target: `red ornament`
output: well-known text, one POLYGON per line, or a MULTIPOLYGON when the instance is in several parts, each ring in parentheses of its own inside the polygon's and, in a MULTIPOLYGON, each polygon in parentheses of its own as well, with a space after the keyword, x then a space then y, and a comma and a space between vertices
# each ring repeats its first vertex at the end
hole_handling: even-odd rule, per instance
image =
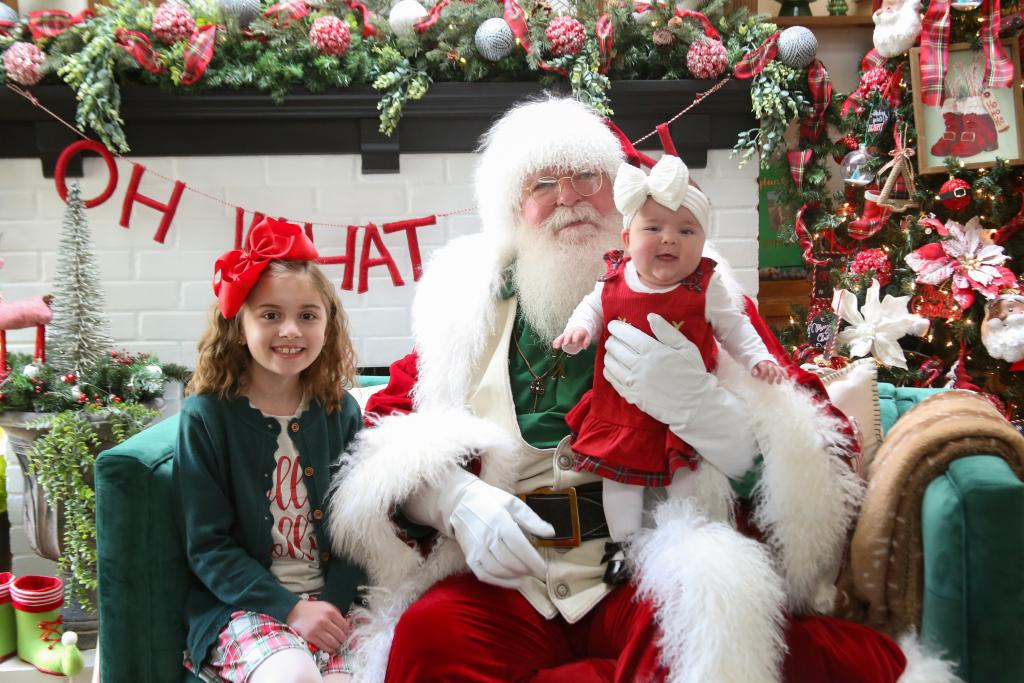
POLYGON ((851 272, 861 275, 869 274, 876 278, 882 288, 892 280, 893 267, 883 250, 875 248, 858 252, 850 266, 851 272))
POLYGON ((165 2, 159 6, 153 16, 151 29, 155 37, 159 42, 170 45, 189 38, 196 29, 196 23, 188 9, 176 2, 165 2))
POLYGON ((119 396, 115 395, 114 395, 111 400, 114 403, 120 403, 123 401, 122 400, 119 396))
POLYGON ((351 45, 351 36, 347 25, 340 18, 333 16, 322 16, 314 21, 309 33, 309 39, 311 44, 324 54, 334 56, 341 56, 345 54, 351 45))
POLYGON ((859 148, 859 142, 851 135, 846 135, 835 142, 841 147, 833 157, 837 164, 841 164, 843 159, 850 152, 859 148))
POLYGON ((950 292, 942 290, 934 286, 920 283, 917 287, 917 293, 910 301, 910 311, 925 318, 943 318, 949 320, 955 320, 962 317, 963 312, 950 292))
POLYGON ((82 404, 88 402, 88 397, 85 393, 81 393, 76 401, 80 404, 82 404))
POLYGON ((73 373, 69 373, 65 375, 62 378, 65 383, 72 384, 76 383, 76 375, 73 373))
POLYGON ((585 40, 585 29, 582 23, 572 17, 566 16, 557 16, 547 27, 545 34, 551 46, 552 55, 558 56, 577 55, 581 50, 585 40))
POLYGON ((728 65, 728 55, 721 41, 708 39, 699 39, 690 44, 687 55, 687 68, 697 79, 714 79, 723 73, 728 65))
POLYGON ((20 85, 29 86, 36 85, 42 78, 42 68, 45 61, 45 55, 35 44, 24 42, 14 42, 3 54, 3 64, 9 78, 20 85))
POLYGON ((942 205, 949 210, 954 211, 960 211, 967 207, 971 201, 971 185, 962 179, 956 178, 951 178, 942 184, 940 188, 938 197, 942 205))

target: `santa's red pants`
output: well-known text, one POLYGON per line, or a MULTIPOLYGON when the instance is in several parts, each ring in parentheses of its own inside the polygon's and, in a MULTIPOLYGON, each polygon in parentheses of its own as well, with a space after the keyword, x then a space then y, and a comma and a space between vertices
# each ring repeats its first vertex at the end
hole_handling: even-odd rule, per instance
MULTIPOLYGON (((663 681, 667 672, 660 665, 656 641, 660 635, 650 603, 636 600, 633 585, 624 585, 609 595, 577 624, 568 624, 560 617, 546 621, 518 592, 484 584, 471 575, 458 575, 437 583, 409 608, 397 625, 385 680, 394 683, 502 683, 528 681, 536 683, 566 683, 663 681)), ((786 683, 892 683, 902 674, 906 661, 895 641, 864 626, 826 617, 790 618, 786 632, 788 650, 783 671, 786 683)))

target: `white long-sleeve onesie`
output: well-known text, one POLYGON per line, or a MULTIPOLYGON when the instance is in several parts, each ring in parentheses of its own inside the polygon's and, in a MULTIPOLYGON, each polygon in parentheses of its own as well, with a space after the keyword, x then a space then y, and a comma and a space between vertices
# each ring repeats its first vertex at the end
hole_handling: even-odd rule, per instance
MULTIPOLYGON (((705 298, 705 318, 711 324, 715 337, 736 361, 744 365, 748 371, 761 361, 776 362, 745 314, 735 306, 717 270, 710 278, 705 298)), ((582 328, 588 332, 592 340, 597 340, 604 326, 604 319, 602 307, 602 291, 604 283, 599 281, 592 292, 585 296, 570 317, 565 329, 582 328)), ((634 263, 631 259, 625 265, 624 271, 625 283, 634 292, 651 294, 671 291, 680 286, 679 284, 661 288, 650 287, 640 281, 634 263)), ((566 348, 567 353, 578 353, 579 348, 566 348)))

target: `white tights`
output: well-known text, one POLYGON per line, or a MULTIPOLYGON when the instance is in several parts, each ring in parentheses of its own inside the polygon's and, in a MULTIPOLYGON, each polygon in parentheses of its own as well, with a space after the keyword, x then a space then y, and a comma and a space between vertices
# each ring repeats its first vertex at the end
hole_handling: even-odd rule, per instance
MULTIPOLYGON (((642 522, 644 490, 644 486, 628 484, 608 479, 603 479, 603 504, 611 538, 616 542, 623 542, 632 534, 640 530, 642 522)), ((679 469, 674 473, 672 481, 666 489, 669 498, 674 499, 689 497, 695 495, 696 481, 696 473, 688 469, 679 469)))
POLYGON ((347 683, 353 679, 349 674, 334 673, 322 676, 309 652, 293 648, 280 651, 271 655, 255 669, 249 679, 249 683, 347 683))

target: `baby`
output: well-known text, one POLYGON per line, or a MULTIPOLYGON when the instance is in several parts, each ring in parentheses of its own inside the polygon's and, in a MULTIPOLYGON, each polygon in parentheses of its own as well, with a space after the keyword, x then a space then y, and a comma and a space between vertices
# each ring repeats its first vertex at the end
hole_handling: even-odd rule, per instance
POLYGON ((604 581, 614 584, 627 580, 620 544, 641 527, 644 487, 667 487, 670 496, 687 496, 692 493, 689 472, 698 469, 699 456, 690 445, 664 425, 624 400, 603 377, 606 321, 620 319, 651 335, 648 314, 656 313, 671 323, 698 347, 708 372, 715 371, 717 354, 716 339, 758 379, 778 384, 785 376, 743 312, 735 306, 711 259, 701 256, 711 215, 709 199, 689 181, 689 170, 678 156, 663 156, 648 175, 627 163, 620 167, 614 186, 615 204, 623 216, 622 240, 630 256, 618 251, 606 254, 607 272, 573 312, 562 334, 553 341, 553 347, 574 355, 600 337, 593 386, 566 418, 574 436, 575 470, 593 472, 604 478, 603 502, 612 542, 606 545, 604 581))

